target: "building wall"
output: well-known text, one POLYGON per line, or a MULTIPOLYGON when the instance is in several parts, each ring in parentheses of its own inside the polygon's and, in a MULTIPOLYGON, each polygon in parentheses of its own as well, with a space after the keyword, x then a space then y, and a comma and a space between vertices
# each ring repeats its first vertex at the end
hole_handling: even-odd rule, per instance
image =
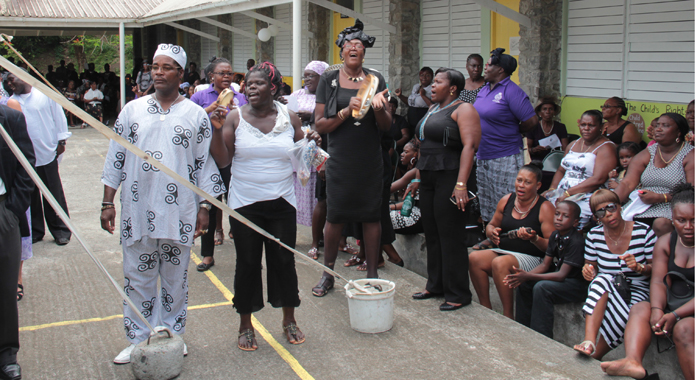
MULTIPOLYGON (((466 75, 466 59, 471 54, 481 52, 481 9, 475 2, 467 0, 447 0, 429 1, 423 0, 422 5, 421 46, 421 66, 427 66, 435 70, 441 67, 450 67, 458 70, 466 75)), ((413 81, 417 83, 417 76, 413 81)))
MULTIPOLYGON (((389 33, 371 24, 365 23, 364 28, 365 33, 376 38, 375 42, 373 47, 366 50, 365 55, 365 62, 363 66, 374 69, 380 72, 384 78, 388 78, 389 70, 389 33)), ((377 20, 387 23, 389 22, 389 0, 364 0, 362 4, 362 13, 377 20)))
MULTIPOLYGON (((302 73, 293 73, 293 62, 292 57, 293 43, 291 31, 279 28, 281 29, 277 36, 273 38, 275 45, 275 50, 274 63, 288 82, 291 86, 293 75, 302 75, 302 73)), ((286 23, 291 26, 292 24, 292 4, 283 4, 275 7, 275 19, 286 23)), ((302 72, 309 60, 309 37, 302 36, 301 46, 302 60, 302 72)), ((308 30, 308 20, 308 3, 302 4, 302 30, 308 30)))
MULTIPOLYGON (((254 40, 245 36, 234 34, 233 39, 233 58, 232 62, 234 72, 245 72, 247 60, 255 57, 254 40)), ((255 33, 254 20, 248 16, 237 13, 233 13, 232 18, 234 27, 253 33, 255 33)))

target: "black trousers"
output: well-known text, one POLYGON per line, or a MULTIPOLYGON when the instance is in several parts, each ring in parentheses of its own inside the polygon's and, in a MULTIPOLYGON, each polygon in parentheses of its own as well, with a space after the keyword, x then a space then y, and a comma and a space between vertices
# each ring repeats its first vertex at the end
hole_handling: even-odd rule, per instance
MULTIPOLYGON (((420 197, 420 203, 421 217, 426 239, 427 253, 428 279, 426 287, 427 292, 445 295, 445 301, 462 304, 470 304, 472 296, 469 286, 469 267, 468 248, 479 240, 479 236, 464 227, 470 224, 475 224, 475 218, 470 214, 469 210, 462 212, 449 200, 457 181, 458 170, 433 171, 421 170, 420 197)), ((476 190, 468 184, 470 191, 476 190)))
POLYGON ((550 281, 546 280, 542 281, 528 281, 522 284, 517 288, 516 297, 516 321, 550 338, 554 337, 553 336, 554 305, 575 302, 584 302, 588 294, 588 287, 589 283, 580 279, 567 278, 562 282, 550 281))
POLYGON ((17 304, 17 285, 22 251, 18 217, 13 212, 6 208, 6 203, 4 199, 0 204, 0 366, 16 362, 16 355, 19 349, 18 311, 17 304))
MULTIPOLYGON (((35 187, 32 197, 31 209, 32 229, 32 238, 35 240, 44 238, 45 232, 45 220, 50 232, 55 239, 71 237, 71 232, 51 206, 47 200, 43 198, 38 187, 35 187)), ((68 214, 68 210, 59 172, 58 163, 55 158, 51 163, 43 166, 37 166, 36 171, 43 182, 57 201, 64 211, 68 214)))
MULTIPOLYGON (((216 213, 219 209, 213 206, 209 212, 209 225, 207 234, 203 235, 201 238, 201 257, 213 257, 214 255, 215 244, 214 244, 216 225, 216 213)), ((228 190, 231 176, 231 165, 224 168, 219 168, 220 173, 226 189, 228 190)), ((227 204, 227 193, 217 199, 222 200, 227 204)), ((229 216, 229 222, 232 227, 233 218, 229 216)))
MULTIPOLYGON (((239 314, 251 314, 264 308, 261 262, 264 244, 267 272, 267 280, 268 302, 274 307, 298 307, 300 303, 297 274, 295 268, 294 253, 282 247, 277 243, 266 238, 238 221, 234 220, 233 228, 234 242, 236 250, 236 269, 234 281, 234 293, 233 306, 239 314)), ((296 209, 283 198, 269 201, 262 201, 236 209, 241 214, 249 220, 294 249, 296 241, 296 209)))

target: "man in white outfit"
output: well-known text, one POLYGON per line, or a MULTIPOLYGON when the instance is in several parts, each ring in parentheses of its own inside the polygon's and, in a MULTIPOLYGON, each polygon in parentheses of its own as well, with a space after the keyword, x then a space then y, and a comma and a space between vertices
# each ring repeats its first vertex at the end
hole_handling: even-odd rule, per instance
MULTIPOLYGON (((113 234, 115 226, 114 196, 122 184, 121 200, 122 210, 120 223, 123 252, 124 290, 152 326, 165 326, 177 334, 184 334, 186 321, 188 289, 187 272, 191 246, 195 238, 207 232, 210 204, 151 165, 129 152, 115 141, 111 141, 103 172, 104 194, 101 217, 102 228, 113 234)), ((225 189, 216 165, 209 152, 212 133, 208 116, 202 108, 178 93, 179 83, 184 74, 186 55, 180 45, 160 44, 154 56, 152 70, 155 92, 128 103, 121 112, 115 124, 115 131, 123 137, 214 197, 223 193, 225 189)), ((124 310, 124 324, 130 345, 113 360, 117 364, 129 363, 131 352, 135 345, 149 337, 149 330, 126 304, 124 310)))

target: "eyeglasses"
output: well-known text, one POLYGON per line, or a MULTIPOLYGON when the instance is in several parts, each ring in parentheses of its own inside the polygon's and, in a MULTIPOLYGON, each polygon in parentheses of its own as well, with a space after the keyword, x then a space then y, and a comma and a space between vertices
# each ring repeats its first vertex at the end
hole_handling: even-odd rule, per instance
POLYGON ((350 49, 354 47, 357 50, 362 50, 364 49, 364 45, 361 43, 346 43, 343 45, 343 49, 350 49))
POLYGON ((622 108, 621 106, 609 105, 603 105, 599 107, 602 109, 613 108, 622 108))
POLYGON ((602 219, 606 214, 606 212, 614 213, 618 208, 618 205, 614 203, 611 203, 595 211, 595 215, 598 219, 602 219))
POLYGON ((317 75, 311 75, 309 76, 304 76, 303 75, 302 80, 306 81, 314 79, 321 76, 317 75))
POLYGON ((232 72, 213 72, 213 74, 219 75, 224 77, 228 76, 229 77, 233 77, 234 75, 234 73, 232 72))

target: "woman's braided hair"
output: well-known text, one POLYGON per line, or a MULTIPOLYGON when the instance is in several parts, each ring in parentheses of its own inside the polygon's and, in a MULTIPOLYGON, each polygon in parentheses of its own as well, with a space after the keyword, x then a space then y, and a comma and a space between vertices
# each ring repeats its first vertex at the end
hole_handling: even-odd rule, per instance
POLYGON ((275 65, 267 61, 265 61, 254 66, 246 73, 245 78, 246 83, 251 73, 256 72, 262 72, 268 80, 269 83, 273 92, 273 98, 276 98, 279 92, 281 91, 283 83, 283 77, 280 72, 275 65))

